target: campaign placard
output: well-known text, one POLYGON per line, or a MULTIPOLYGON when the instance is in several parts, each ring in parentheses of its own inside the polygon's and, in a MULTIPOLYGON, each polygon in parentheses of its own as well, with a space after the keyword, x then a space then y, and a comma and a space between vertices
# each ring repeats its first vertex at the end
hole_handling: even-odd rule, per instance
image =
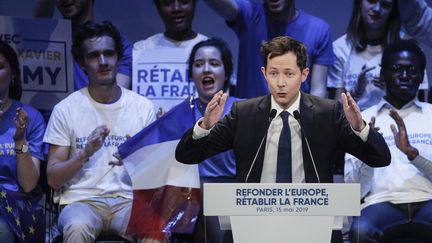
POLYGON ((149 99, 153 102, 157 110, 162 109, 165 113, 173 107, 195 93, 196 89, 193 81, 189 80, 187 61, 189 50, 168 48, 158 48, 160 49, 138 50, 133 49, 133 63, 132 86, 132 90, 149 99))
POLYGON ((71 46, 71 25, 69 20, 57 19, 24 18, 19 17, 0 16, 0 39, 12 46, 15 50, 18 56, 21 67, 21 74, 23 94, 21 101, 31 105, 36 108, 50 110, 57 103, 73 91, 73 70, 72 57, 70 52, 71 46))

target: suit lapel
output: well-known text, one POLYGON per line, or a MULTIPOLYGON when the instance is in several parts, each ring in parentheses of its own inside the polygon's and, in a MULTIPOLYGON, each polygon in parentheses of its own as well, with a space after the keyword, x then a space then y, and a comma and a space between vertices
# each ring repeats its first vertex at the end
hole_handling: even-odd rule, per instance
POLYGON ((312 136, 311 132, 312 132, 313 121, 314 117, 313 110, 313 104, 306 93, 302 93, 300 103, 300 110, 302 123, 304 132, 305 132, 308 137, 312 136))
MULTIPOLYGON (((256 108, 255 117, 255 143, 254 156, 258 149, 262 139, 264 136, 267 128, 269 124, 269 120, 268 119, 271 106, 271 100, 270 95, 267 95, 259 102, 256 108)), ((262 170, 263 166, 263 162, 265 149, 265 141, 261 148, 256 161, 250 177, 250 182, 259 182, 260 180, 262 170)))
MULTIPOLYGON (((312 146, 313 141, 311 141, 314 134, 313 133, 314 110, 314 106, 309 97, 308 94, 302 93, 300 103, 300 111, 302 124, 302 128, 305 136, 309 139, 309 145, 312 146)), ((306 182, 317 182, 316 176, 315 176, 311 158, 310 157, 305 140, 302 137, 302 144, 303 164, 306 182)), ((311 148, 312 152, 314 150, 311 148)))

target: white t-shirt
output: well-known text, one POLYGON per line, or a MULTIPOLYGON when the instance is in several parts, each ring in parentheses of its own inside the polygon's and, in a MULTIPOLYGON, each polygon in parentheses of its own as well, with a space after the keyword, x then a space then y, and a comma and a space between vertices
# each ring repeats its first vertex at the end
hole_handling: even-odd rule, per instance
POLYGON ((193 39, 185 41, 176 41, 168 38, 162 33, 158 33, 144 40, 139 41, 134 44, 133 53, 133 63, 132 90, 152 100, 155 105, 156 109, 162 108, 166 112, 173 107, 180 103, 190 95, 195 94, 195 87, 193 82, 189 82, 188 72, 188 65, 187 65, 190 52, 195 44, 208 38, 206 36, 199 34, 193 39))
MULTIPOLYGON (((367 80, 367 84, 364 92, 361 98, 357 102, 361 110, 366 109, 378 103, 385 94, 385 90, 380 89, 372 83, 373 78, 379 78, 381 67, 380 65, 383 51, 381 45, 373 46, 368 45, 363 53, 357 53, 347 40, 347 36, 344 35, 333 42, 333 48, 335 56, 335 62, 329 69, 327 86, 333 88, 344 88, 347 90, 353 90, 357 84, 358 78, 363 66, 370 67, 374 67, 376 68, 366 73, 367 80), (365 58, 367 55, 369 58, 365 58)), ((419 88, 420 90, 428 88, 428 83, 427 74, 425 73, 424 79, 419 88)))
POLYGON ((415 100, 398 110, 382 99, 378 104, 362 112, 363 119, 368 122, 372 116, 376 117, 375 125, 380 128, 379 132, 382 133, 390 150, 391 156, 391 162, 389 166, 378 168, 371 168, 353 156, 348 154, 345 159, 345 182, 360 182, 361 186, 361 193, 365 200, 363 207, 381 202, 404 203, 425 201, 432 199, 432 185, 431 176, 426 174, 416 165, 421 156, 430 162, 432 159, 432 126, 427 122, 418 122, 421 121, 430 121, 432 118, 432 105, 415 100), (404 121, 407 131, 407 135, 411 145, 418 149, 420 156, 410 162, 406 155, 397 148, 390 126, 392 124, 397 127, 396 123, 389 115, 390 108, 395 109, 404 121))
POLYGON ((56 200, 60 199, 60 204, 67 204, 97 196, 108 197, 114 197, 118 196, 132 198, 132 190, 130 178, 123 166, 117 166, 110 170, 109 161, 117 160, 111 155, 117 151, 117 147, 126 140, 126 135, 132 136, 155 120, 155 110, 151 101, 129 90, 122 88, 122 93, 119 100, 111 104, 103 104, 95 101, 90 97, 87 87, 73 93, 56 105, 54 108, 48 124, 44 138, 44 142, 55 145, 70 147, 69 159, 85 148, 87 138, 96 127, 105 125, 110 129, 110 133, 105 140, 103 147, 93 154, 76 175, 67 183, 61 189, 57 190, 56 200))

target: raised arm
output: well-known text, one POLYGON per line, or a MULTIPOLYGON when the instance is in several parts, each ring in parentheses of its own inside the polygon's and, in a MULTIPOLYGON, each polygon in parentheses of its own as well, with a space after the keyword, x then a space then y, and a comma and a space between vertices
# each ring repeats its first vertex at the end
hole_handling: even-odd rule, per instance
POLYGON ((223 113, 225 106, 225 105, 227 98, 227 94, 222 91, 220 91, 214 95, 212 99, 208 104, 206 108, 204 116, 201 124, 199 124, 200 126, 201 127, 207 130, 211 129, 220 119, 223 113))
POLYGON ((391 110, 390 115, 396 123, 396 126, 392 124, 391 129, 394 136, 395 143, 397 148, 406 155, 408 160, 419 170, 425 175, 425 177, 432 181, 432 161, 420 155, 420 151, 416 147, 412 146, 408 139, 408 135, 407 130, 405 124, 403 120, 400 116, 395 110, 391 110))
POLYGON ((431 33, 432 29, 432 8, 428 6, 425 0, 398 0, 399 8, 404 11, 400 11, 400 16, 402 25, 409 34, 418 40, 422 42, 427 45, 432 47, 432 37, 431 33))
POLYGON ((230 22, 235 21, 237 17, 238 11, 238 6, 235 0, 204 0, 208 6, 218 13, 218 14, 226 20, 230 22))
POLYGON ((363 120, 362 117, 360 110, 357 104, 349 92, 345 93, 347 94, 343 93, 342 92, 341 97, 343 108, 344 113, 346 117, 346 118, 353 129, 358 132, 362 131, 363 129, 366 125, 363 120))
POLYGON ((28 125, 28 116, 24 109, 18 108, 15 116, 14 121, 16 128, 13 138, 14 139, 15 147, 16 148, 20 149, 20 151, 15 150, 17 165, 17 172, 19 184, 23 188, 24 192, 29 192, 33 190, 36 186, 38 182, 40 174, 40 159, 33 157, 28 149, 28 142, 25 136, 28 125), (27 145, 27 149, 23 148, 27 145))
POLYGON ((177 161, 188 164, 194 164, 199 163, 205 159, 210 157, 218 153, 231 149, 232 139, 234 132, 233 127, 233 123, 235 119, 231 110, 230 115, 224 117, 220 122, 224 124, 216 124, 220 119, 224 109, 224 107, 227 97, 228 96, 221 91, 220 91, 214 95, 212 99, 207 105, 204 117, 191 129, 186 132, 177 146, 175 155, 177 161))

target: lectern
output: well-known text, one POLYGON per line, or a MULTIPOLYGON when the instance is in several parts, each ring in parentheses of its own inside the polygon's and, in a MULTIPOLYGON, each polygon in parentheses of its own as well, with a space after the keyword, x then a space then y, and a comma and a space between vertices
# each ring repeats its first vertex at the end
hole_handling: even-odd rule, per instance
POLYGON ((232 232, 235 243, 268 242, 319 243, 330 242, 334 216, 360 216, 360 184, 326 184, 322 183, 316 184, 303 183, 299 184, 281 183, 204 183, 204 216, 230 216, 232 232))

